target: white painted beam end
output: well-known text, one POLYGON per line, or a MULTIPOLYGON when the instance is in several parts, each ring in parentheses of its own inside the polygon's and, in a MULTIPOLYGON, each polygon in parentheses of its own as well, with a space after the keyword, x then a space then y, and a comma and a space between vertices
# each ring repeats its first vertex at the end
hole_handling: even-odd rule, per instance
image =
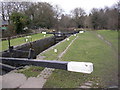
POLYGON ((72 62, 68 62, 67 68, 69 72, 70 71, 77 72, 86 73, 91 74, 89 73, 93 72, 93 64, 89 62, 76 62, 70 61, 72 62))

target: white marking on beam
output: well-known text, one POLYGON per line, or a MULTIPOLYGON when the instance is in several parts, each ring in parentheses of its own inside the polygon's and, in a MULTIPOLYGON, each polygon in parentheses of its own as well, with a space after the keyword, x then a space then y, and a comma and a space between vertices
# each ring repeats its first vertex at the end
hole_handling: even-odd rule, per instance
POLYGON ((89 73, 93 72, 93 64, 89 62, 76 62, 70 61, 72 62, 68 62, 67 68, 69 72, 70 71, 77 72, 86 73, 91 74, 89 73))

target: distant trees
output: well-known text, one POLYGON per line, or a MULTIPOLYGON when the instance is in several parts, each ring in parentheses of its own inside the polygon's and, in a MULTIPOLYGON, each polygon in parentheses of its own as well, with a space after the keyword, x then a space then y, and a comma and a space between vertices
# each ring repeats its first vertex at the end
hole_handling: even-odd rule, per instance
POLYGON ((95 9, 93 9, 91 15, 91 19, 92 27, 95 29, 114 29, 112 30, 118 29, 118 12, 117 8, 107 8, 103 9, 99 9, 101 10, 95 9))
POLYGON ((119 30, 120 28, 119 24, 118 26, 119 22, 118 21, 120 13, 120 2, 117 3, 119 4, 116 4, 109 8, 110 7, 106 7, 102 9, 93 8, 89 14, 90 15, 86 15, 84 10, 81 8, 75 8, 72 12, 72 18, 71 18, 75 24, 76 26, 74 27, 83 28, 100 29, 106 29, 119 30))
POLYGON ((54 5, 56 6, 53 6, 54 16, 55 20, 54 27, 56 30, 56 31, 60 31, 58 30, 62 27, 60 25, 63 11, 58 5, 54 5))
POLYGON ((71 17, 68 15, 66 15, 62 14, 61 16, 60 23, 60 27, 64 28, 68 28, 71 27, 72 23, 71 21, 71 17))
POLYGON ((106 10, 106 14, 105 12, 106 16, 107 20, 106 19, 107 23, 107 28, 110 29, 114 29, 112 30, 118 29, 118 12, 117 8, 114 8, 106 10))
POLYGON ((26 15, 27 15, 31 18, 32 22, 30 26, 32 27, 37 26, 35 27, 48 28, 48 29, 51 28, 56 27, 58 23, 58 20, 62 12, 60 10, 58 6, 53 7, 53 6, 48 3, 44 2, 38 2, 40 3, 35 3, 31 4, 31 6, 25 11, 26 15))
POLYGON ((84 18, 85 14, 85 11, 81 8, 75 8, 72 12, 72 14, 73 18, 72 18, 74 22, 75 22, 77 27, 79 28, 83 28, 84 27, 84 23, 85 17, 84 18))
POLYGON ((93 8, 91 12, 91 20, 92 28, 95 29, 99 29, 100 28, 100 24, 102 21, 102 20, 99 13, 98 9, 93 8))
POLYGON ((7 20, 10 24, 10 16, 12 13, 13 12, 19 12, 23 13, 26 9, 27 11, 27 9, 31 3, 29 2, 0 2, 1 8, 0 12, 2 15, 2 20, 6 21, 7 20))
POLYGON ((20 33, 23 27, 27 25, 25 23, 29 22, 29 18, 31 20, 29 24, 27 26, 30 28, 50 28, 54 28, 57 30, 59 30, 61 28, 72 28, 70 27, 83 28, 100 29, 109 29, 116 30, 120 29, 120 25, 118 25, 118 19, 120 19, 118 16, 119 14, 120 16, 120 10, 119 5, 120 7, 120 2, 119 2, 112 7, 106 7, 102 9, 93 8, 89 14, 89 15, 86 14, 84 9, 80 8, 76 8, 70 12, 72 13, 70 14, 63 14, 63 10, 57 5, 54 6, 48 3, 44 2, 33 3, 31 2, 0 2, 1 8, 0 12, 2 16, 2 20, 7 20, 7 21, 15 26, 17 26, 16 28, 16 32, 19 33, 20 33), (23 23, 20 19, 21 18, 25 20, 23 23), (22 27, 19 28, 17 27, 21 25, 22 23, 22 27), (19 17, 19 19, 17 19, 17 20, 15 19, 19 17), (14 23, 15 21, 16 23, 16 24, 14 23), (21 29, 21 30, 18 29, 22 28, 21 29), (19 22, 16 21, 18 20, 19 22), (28 22, 27 20, 28 18, 28 22))
POLYGON ((119 23, 118 20, 119 22, 118 18, 119 20, 120 11, 118 7, 118 4, 116 4, 112 7, 111 8, 107 7, 103 8, 105 9, 100 9, 94 8, 92 9, 90 14, 85 17, 85 19, 84 23, 85 27, 93 29, 104 29, 119 30, 120 28, 119 24, 118 26, 119 23))

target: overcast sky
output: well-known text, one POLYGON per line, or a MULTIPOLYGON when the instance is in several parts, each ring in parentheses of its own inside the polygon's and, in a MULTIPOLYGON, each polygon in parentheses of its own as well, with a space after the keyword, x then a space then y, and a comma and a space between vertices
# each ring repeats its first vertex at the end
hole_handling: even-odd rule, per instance
POLYGON ((119 1, 117 0, 37 0, 39 1, 48 2, 53 5, 57 4, 58 5, 67 13, 68 13, 72 10, 77 7, 80 7, 84 9, 87 13, 93 8, 104 8, 106 6, 110 7, 111 6, 117 2, 119 1))

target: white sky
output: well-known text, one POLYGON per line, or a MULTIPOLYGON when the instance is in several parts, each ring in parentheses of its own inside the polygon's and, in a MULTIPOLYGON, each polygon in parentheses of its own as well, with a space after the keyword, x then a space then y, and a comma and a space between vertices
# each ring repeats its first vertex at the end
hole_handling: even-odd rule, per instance
POLYGON ((66 14, 71 13, 69 12, 77 7, 81 7, 82 8, 88 13, 90 12, 92 8, 104 8, 106 6, 110 7, 114 4, 118 2, 120 0, 0 0, 1 1, 16 1, 14 2, 21 1, 25 1, 30 2, 28 1, 37 2, 38 1, 39 2, 43 1, 41 2, 47 2, 53 5, 57 5, 61 7, 59 8, 62 8, 65 12, 63 13, 68 13, 66 14))
POLYGON ((117 0, 36 0, 39 1, 43 1, 48 2, 53 5, 57 4, 58 5, 66 12, 64 13, 68 13, 72 10, 77 7, 80 7, 84 9, 87 13, 90 12, 91 9, 94 8, 104 8, 106 6, 110 7, 111 6, 117 2, 119 1, 117 0))

